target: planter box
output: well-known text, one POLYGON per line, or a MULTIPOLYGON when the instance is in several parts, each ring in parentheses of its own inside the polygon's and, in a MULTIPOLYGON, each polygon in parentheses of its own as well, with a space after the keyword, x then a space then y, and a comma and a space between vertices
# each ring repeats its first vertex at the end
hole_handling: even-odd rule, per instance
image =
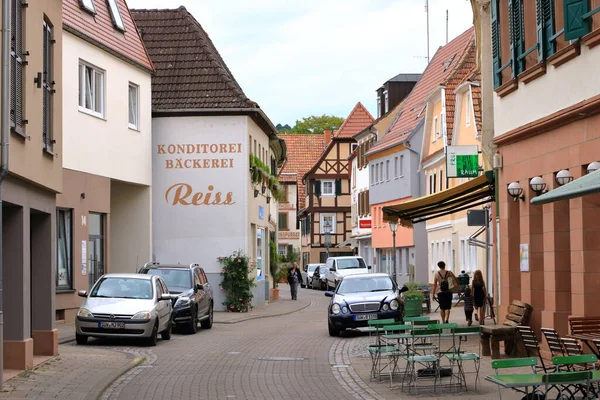
POLYGON ((270 299, 271 299, 275 300, 279 298, 279 288, 273 288, 271 289, 270 290, 270 299))
POLYGON ((417 299, 406 299, 404 300, 405 312, 405 316, 410 317, 422 316, 422 301, 417 299))

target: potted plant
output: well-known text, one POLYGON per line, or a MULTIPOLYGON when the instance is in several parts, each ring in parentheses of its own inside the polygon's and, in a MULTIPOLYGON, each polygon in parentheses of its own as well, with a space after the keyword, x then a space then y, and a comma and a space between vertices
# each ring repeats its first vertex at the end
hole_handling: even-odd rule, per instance
POLYGON ((424 292, 415 288, 407 291, 403 293, 405 309, 405 316, 410 317, 420 316, 422 313, 422 305, 425 298, 424 292))
POLYGON ((278 286, 279 282, 279 275, 281 270, 280 263, 280 257, 277 251, 277 247, 275 242, 271 240, 269 243, 270 251, 270 271, 273 282, 273 287, 270 292, 271 293, 270 298, 273 299, 279 299, 279 290, 278 286))

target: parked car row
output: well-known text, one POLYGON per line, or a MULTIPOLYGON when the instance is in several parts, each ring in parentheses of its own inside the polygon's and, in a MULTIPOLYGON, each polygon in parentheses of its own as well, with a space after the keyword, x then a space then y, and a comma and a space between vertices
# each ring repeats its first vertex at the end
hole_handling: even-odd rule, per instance
POLYGON ((137 274, 106 274, 99 278, 89 292, 79 290, 78 294, 85 299, 77 314, 75 323, 77 344, 86 344, 89 337, 119 337, 143 339, 147 345, 155 346, 159 332, 163 340, 170 340, 172 328, 183 328, 189 333, 196 333, 199 323, 202 328, 211 329, 213 322, 213 310, 214 306, 213 291, 204 271, 198 264, 182 265, 168 265, 151 262, 143 266, 137 274))

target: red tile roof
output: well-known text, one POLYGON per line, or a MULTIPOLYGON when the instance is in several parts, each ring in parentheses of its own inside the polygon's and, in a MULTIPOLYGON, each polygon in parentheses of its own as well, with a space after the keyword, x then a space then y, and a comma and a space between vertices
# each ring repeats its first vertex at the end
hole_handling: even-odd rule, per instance
MULTIPOLYGON (((473 114, 474 114, 477 131, 480 135, 482 132, 482 120, 481 93, 481 89, 480 85, 472 85, 471 88, 473 107, 473 114)), ((481 84, 481 76, 479 71, 475 71, 469 79, 469 81, 481 84)))
POLYGON ((116 0, 120 14, 125 26, 125 32, 118 31, 113 25, 109 9, 105 0, 94 0, 94 6, 97 14, 93 15, 79 7, 79 0, 63 0, 63 10, 62 14, 64 29, 69 32, 105 49, 114 55, 132 63, 137 66, 154 73, 154 68, 138 32, 137 28, 125 0, 116 0))
POLYGON ((144 42, 156 67, 157 73, 152 82, 152 99, 153 111, 212 109, 218 108, 239 109, 258 109, 258 105, 247 97, 220 55, 208 35, 199 23, 182 5, 177 9, 147 10, 131 10, 136 22, 141 29, 144 42))
POLYGON ((302 182, 303 176, 312 168, 323 152, 325 148, 324 134, 280 134, 280 137, 285 140, 287 148, 287 161, 280 170, 278 180, 287 182, 285 174, 290 173, 297 173, 296 179, 298 187, 298 210, 304 209, 306 194, 305 186, 302 182))
POLYGON ((353 138, 358 133, 374 122, 374 118, 362 104, 363 103, 358 102, 340 127, 339 130, 334 133, 334 137, 339 138, 353 138))
POLYGON ((423 110, 427 98, 435 88, 445 83, 448 77, 454 73, 474 43, 474 28, 471 28, 444 46, 439 48, 425 70, 421 78, 414 87, 406 100, 406 104, 400 109, 395 121, 390 127, 388 131, 379 142, 374 145, 370 152, 376 152, 385 148, 401 143, 414 129, 418 125, 425 114, 423 110))

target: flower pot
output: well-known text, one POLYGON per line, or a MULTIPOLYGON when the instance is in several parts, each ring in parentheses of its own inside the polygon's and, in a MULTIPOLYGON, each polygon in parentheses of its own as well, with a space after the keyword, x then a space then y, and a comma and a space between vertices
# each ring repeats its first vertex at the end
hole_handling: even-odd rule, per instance
POLYGON ((404 300, 405 310, 405 316, 410 317, 422 316, 422 300, 416 299, 406 299, 404 300))
POLYGON ((279 288, 273 288, 271 289, 270 298, 274 300, 279 298, 279 288))

